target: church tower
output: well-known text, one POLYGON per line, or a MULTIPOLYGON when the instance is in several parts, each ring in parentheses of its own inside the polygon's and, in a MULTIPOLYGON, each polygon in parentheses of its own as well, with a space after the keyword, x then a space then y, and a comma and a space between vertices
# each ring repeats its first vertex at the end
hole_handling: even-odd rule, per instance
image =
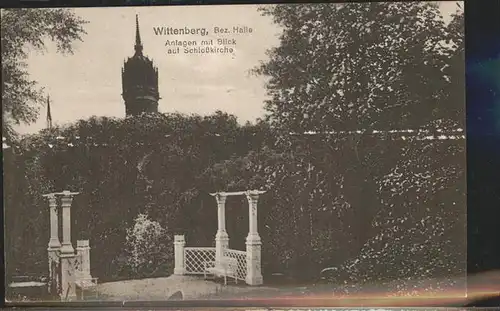
POLYGON ((158 112, 158 100, 160 100, 158 86, 158 69, 154 66, 152 61, 147 57, 143 55, 143 48, 140 35, 138 16, 136 15, 135 53, 133 56, 128 58, 125 62, 122 71, 122 85, 123 91, 122 95, 125 103, 126 112, 126 116, 139 115, 143 113, 153 113, 158 112))

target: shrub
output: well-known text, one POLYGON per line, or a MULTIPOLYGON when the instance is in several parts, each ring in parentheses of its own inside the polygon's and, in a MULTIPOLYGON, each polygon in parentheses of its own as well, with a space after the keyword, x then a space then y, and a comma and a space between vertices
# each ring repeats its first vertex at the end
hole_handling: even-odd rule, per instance
POLYGON ((133 275, 130 277, 140 278, 164 275, 170 274, 173 263, 173 244, 172 239, 166 228, 162 227, 158 222, 152 220, 145 214, 140 214, 136 216, 133 227, 127 229, 126 242, 126 248, 128 255, 126 264, 133 275))

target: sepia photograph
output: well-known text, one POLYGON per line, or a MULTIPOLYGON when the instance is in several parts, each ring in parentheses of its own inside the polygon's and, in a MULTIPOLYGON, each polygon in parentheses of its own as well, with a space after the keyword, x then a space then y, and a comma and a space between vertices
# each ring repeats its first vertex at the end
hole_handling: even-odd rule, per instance
POLYGON ((465 297, 467 256, 464 18, 462 2, 447 1, 205 6, 173 6, 1 9, 3 183, 6 289, 7 302, 250 300, 311 298, 320 301, 377 298, 386 301, 435 297, 465 297))

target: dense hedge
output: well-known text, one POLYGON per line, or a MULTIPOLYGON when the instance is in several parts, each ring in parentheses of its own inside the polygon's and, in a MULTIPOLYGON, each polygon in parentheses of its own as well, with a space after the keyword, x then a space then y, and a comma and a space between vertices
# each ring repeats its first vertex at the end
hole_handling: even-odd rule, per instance
MULTIPOLYGON (((259 229, 263 242, 263 270, 265 277, 279 271, 299 280, 317 276, 322 268, 335 266, 346 273, 336 274, 336 281, 404 278, 423 275, 428 277, 462 273, 464 269, 465 188, 463 140, 402 140, 395 137, 364 135, 289 137, 282 139, 265 124, 239 126, 233 116, 218 113, 208 117, 172 115, 157 115, 123 119, 94 118, 27 138, 5 155, 5 184, 7 271, 10 275, 21 272, 46 273, 46 247, 49 237, 47 203, 40 197, 44 193, 66 189, 79 192, 73 207, 73 239, 90 238, 92 247, 92 273, 102 281, 168 275, 172 269, 172 240, 166 238, 156 246, 165 253, 157 253, 147 269, 131 269, 127 232, 135 226, 137 215, 145 214, 165 230, 166 237, 183 232, 191 246, 212 246, 217 227, 216 204, 208 192, 220 190, 268 189, 259 202, 259 229)), ((244 239, 248 231, 247 201, 242 198, 229 198, 227 203, 228 230, 233 248, 244 249, 244 239)))

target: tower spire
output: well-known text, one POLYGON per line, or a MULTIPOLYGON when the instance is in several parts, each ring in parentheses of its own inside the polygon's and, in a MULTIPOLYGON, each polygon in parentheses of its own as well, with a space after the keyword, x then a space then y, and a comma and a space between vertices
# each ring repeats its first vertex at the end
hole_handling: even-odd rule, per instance
POLYGON ((46 115, 47 128, 50 129, 52 128, 52 119, 50 105, 50 94, 47 98, 47 117, 46 115))
POLYGON ((142 55, 143 46, 142 45, 139 28, 138 14, 136 14, 136 30, 135 47, 134 45, 136 55, 142 55))
POLYGON ((151 60, 147 56, 143 55, 143 47, 140 34, 138 15, 136 14, 135 53, 133 57, 129 57, 125 62, 122 69, 122 96, 124 100, 126 116, 135 115, 139 115, 143 113, 157 113, 159 96, 158 85, 158 71, 151 60))

